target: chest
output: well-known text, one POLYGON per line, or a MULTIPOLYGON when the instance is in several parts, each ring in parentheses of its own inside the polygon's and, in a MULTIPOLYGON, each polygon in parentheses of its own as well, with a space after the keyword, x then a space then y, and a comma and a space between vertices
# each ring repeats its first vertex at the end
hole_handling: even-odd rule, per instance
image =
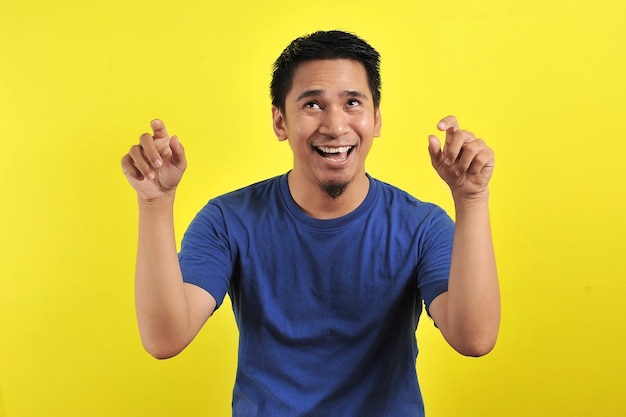
POLYGON ((258 225, 246 238, 238 242, 235 273, 233 277, 230 291, 236 315, 260 322, 276 321, 277 315, 285 326, 301 322, 310 322, 311 317, 330 317, 334 320, 358 320, 366 323, 369 317, 376 321, 402 308, 406 315, 416 308, 417 286, 416 267, 418 260, 416 242, 408 236, 403 236, 402 232, 374 222, 353 227, 322 231, 309 229, 258 225))

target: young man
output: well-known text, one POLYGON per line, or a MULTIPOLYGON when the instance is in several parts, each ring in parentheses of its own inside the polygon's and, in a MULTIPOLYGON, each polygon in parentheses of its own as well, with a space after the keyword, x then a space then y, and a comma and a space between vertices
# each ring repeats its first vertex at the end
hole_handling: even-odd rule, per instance
POLYGON ((294 40, 277 59, 271 85, 274 129, 279 140, 287 140, 293 150, 294 166, 288 173, 215 198, 200 211, 185 234, 180 254, 176 252, 172 210, 176 188, 186 167, 185 151, 176 136, 169 136, 162 121, 152 121, 153 134, 145 134, 122 160, 123 171, 139 196, 139 241, 136 276, 136 309, 144 347, 157 358, 168 358, 182 351, 229 293, 240 334, 238 370, 233 395, 233 416, 420 416, 424 411, 415 368, 417 349, 415 332, 423 304, 450 345, 464 355, 479 356, 491 351, 498 333, 500 309, 498 283, 489 222, 488 185, 494 166, 494 152, 481 140, 461 129, 453 116, 444 117, 436 127, 446 135, 443 147, 435 136, 430 136, 429 150, 433 166, 452 191, 456 212, 456 226, 439 207, 422 202, 394 187, 367 175, 365 159, 381 128, 379 55, 368 43, 349 33, 333 31, 316 33, 294 40))

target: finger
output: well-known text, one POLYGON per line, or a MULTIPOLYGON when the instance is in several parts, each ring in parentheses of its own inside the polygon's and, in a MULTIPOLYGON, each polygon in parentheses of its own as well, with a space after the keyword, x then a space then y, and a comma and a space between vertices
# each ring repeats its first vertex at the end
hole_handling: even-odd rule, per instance
POLYGON ((135 166, 133 162, 132 158, 129 153, 124 156, 121 161, 122 170, 125 175, 132 178, 143 181, 144 177, 141 173, 135 166))
POLYGON ((161 150, 157 146, 157 144, 153 136, 148 133, 145 133, 140 136, 140 145, 144 154, 146 158, 154 168, 158 168, 162 165, 161 150))
POLYGON ((494 154, 493 150, 486 146, 484 146, 472 161, 470 165, 467 170, 468 173, 473 175, 486 172, 488 170, 492 171, 495 165, 494 154))
POLYGON ((479 167, 481 160, 480 155, 485 148, 484 141, 477 139, 463 145, 461 152, 456 163, 455 172, 457 176, 459 176, 469 170, 471 166, 475 171, 478 167, 478 171, 472 173, 476 173, 480 171, 479 167))
POLYGON ((474 141, 469 143, 464 146, 462 153, 457 162, 455 173, 460 176, 462 173, 466 172, 472 175, 479 174, 485 169, 494 167, 494 152, 485 143, 482 139, 477 139, 474 141))
POLYGON ((162 166, 162 158, 164 154, 169 152, 169 147, 170 137, 163 121, 159 119, 155 119, 150 122, 153 133, 153 138, 157 149, 160 155, 160 159, 154 160, 153 163, 156 163, 156 167, 162 166))
POLYGON ((180 142, 178 136, 174 135, 171 139, 170 143, 170 147, 172 151, 172 163, 176 166, 183 171, 187 168, 187 162, 183 146, 180 142))
POLYGON ((439 166, 444 156, 441 149, 441 143, 439 139, 434 135, 430 135, 428 139, 429 140, 429 144, 428 148, 431 159, 433 166, 439 166))
POLYGON ((159 119, 155 119, 151 121, 151 127, 153 131, 153 136, 155 140, 163 139, 167 139, 169 142, 169 136, 165 126, 164 122, 159 119))
POLYGON ((450 140, 446 142, 443 152, 445 156, 444 162, 448 165, 452 165, 459 157, 463 149, 466 144, 475 140, 474 134, 470 132, 462 130, 458 130, 452 135, 450 140))
POLYGON ((440 131, 444 131, 450 129, 458 130, 459 126, 458 121, 455 116, 451 115, 445 117, 438 122, 437 126, 440 131))
POLYGON ((455 116, 450 115, 445 117, 438 122, 437 127, 440 131, 446 131, 446 143, 452 140, 454 133, 459 130, 459 125, 457 120, 455 116))
POLYGON ((136 145, 130 148, 129 155, 132 164, 142 177, 150 179, 154 179, 155 175, 142 147, 140 145, 136 145))

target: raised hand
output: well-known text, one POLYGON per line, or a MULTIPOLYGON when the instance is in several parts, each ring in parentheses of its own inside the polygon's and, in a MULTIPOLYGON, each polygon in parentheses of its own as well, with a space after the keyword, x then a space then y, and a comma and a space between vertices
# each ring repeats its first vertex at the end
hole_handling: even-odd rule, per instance
POLYGON ((164 123, 159 119, 151 121, 152 134, 146 132, 140 136, 139 144, 132 146, 130 150, 122 159, 121 163, 123 171, 132 187, 136 190, 139 198, 145 201, 151 201, 156 200, 164 196, 173 195, 186 169, 187 163, 183 148, 179 141, 177 136, 169 136, 164 123))
POLYGON ((477 139, 473 133, 460 129, 457 119, 453 116, 446 116, 437 125, 438 130, 446 132, 445 144, 442 150, 440 140, 434 135, 429 136, 429 150, 432 164, 440 176, 450 187, 454 196, 464 198, 479 198, 488 195, 488 185, 495 166, 494 153, 482 139, 477 139))

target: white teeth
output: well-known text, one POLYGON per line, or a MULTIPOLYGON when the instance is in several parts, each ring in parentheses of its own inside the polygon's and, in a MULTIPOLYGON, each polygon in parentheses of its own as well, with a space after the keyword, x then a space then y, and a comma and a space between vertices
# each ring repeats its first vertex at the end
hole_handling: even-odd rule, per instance
POLYGON ((317 148, 321 151, 325 153, 331 154, 348 152, 352 147, 353 146, 333 147, 318 146, 317 148))

